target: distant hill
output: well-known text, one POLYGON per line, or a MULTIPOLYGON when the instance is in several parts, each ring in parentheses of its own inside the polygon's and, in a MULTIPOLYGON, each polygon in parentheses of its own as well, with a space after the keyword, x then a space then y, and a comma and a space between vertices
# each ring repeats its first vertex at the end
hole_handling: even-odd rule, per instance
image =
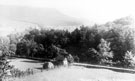
POLYGON ((2 6, 1 4, 0 9, 0 18, 1 18, 19 21, 32 23, 37 24, 48 26, 76 26, 84 24, 82 23, 83 22, 79 20, 79 19, 68 16, 62 13, 55 9, 51 8, 39 8, 31 7, 15 6, 2 6))
POLYGON ((42 27, 49 29, 47 28, 51 28, 55 27, 56 30, 56 28, 63 29, 67 29, 72 30, 77 26, 79 26, 83 24, 83 21, 79 19, 72 17, 66 15, 55 9, 51 8, 40 8, 32 7, 16 6, 8 6, 0 5, 0 36, 6 36, 8 34, 18 32, 24 31, 24 30, 29 28, 29 27, 33 28, 42 27))

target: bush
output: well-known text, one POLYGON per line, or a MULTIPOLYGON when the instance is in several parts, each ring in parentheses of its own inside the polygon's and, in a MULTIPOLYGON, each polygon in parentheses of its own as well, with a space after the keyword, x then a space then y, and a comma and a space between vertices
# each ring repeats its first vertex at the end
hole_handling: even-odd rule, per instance
POLYGON ((124 58, 124 66, 128 68, 135 68, 135 58, 132 53, 131 51, 127 51, 124 58))
POLYGON ((11 72, 11 76, 12 78, 23 77, 34 74, 34 73, 33 69, 31 69, 29 68, 24 71, 18 70, 20 69, 13 68, 12 70, 11 68, 10 74, 11 72))
POLYGON ((8 74, 9 71, 7 70, 9 70, 13 67, 10 66, 8 61, 7 60, 7 53, 2 51, 0 51, 0 81, 4 81, 2 80, 5 79, 8 74))
POLYGON ((87 61, 90 63, 98 63, 99 62, 99 58, 100 58, 98 53, 97 50, 96 50, 93 48, 89 48, 87 52, 85 53, 87 58, 87 61))
POLYGON ((101 42, 98 47, 99 49, 100 60, 100 64, 104 64, 107 65, 105 64, 109 65, 107 64, 112 65, 113 53, 111 51, 110 47, 110 43, 103 39, 101 39, 101 42))
POLYGON ((76 54, 74 57, 73 55, 74 61, 75 62, 79 62, 80 60, 80 59, 76 54))
POLYGON ((74 61, 74 59, 72 55, 70 53, 67 57, 67 59, 69 63, 73 63, 74 61))

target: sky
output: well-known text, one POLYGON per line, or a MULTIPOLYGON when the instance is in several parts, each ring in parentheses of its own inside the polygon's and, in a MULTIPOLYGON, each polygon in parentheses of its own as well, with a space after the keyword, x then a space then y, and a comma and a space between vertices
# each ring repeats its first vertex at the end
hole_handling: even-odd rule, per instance
POLYGON ((119 18, 129 16, 135 17, 135 9, 134 0, 0 0, 0 5, 17 5, 26 6, 48 8, 54 8, 58 10, 67 15, 78 18, 82 18, 87 20, 96 22, 97 23, 102 23, 100 24, 110 21, 112 21, 119 18))
MULTIPOLYGON (((135 9, 134 0, 0 0, 0 5, 7 5, 24 6, 33 7, 50 8, 54 8, 67 15, 78 18, 83 19, 85 19, 91 22, 94 22, 99 24, 103 24, 107 22, 112 21, 116 19, 118 19, 122 17, 130 16, 134 18, 135 18, 135 9)), ((1 27, 0 34, 1 35, 7 35, 6 31, 7 32, 10 32, 10 28, 9 30, 2 28, 1 27)))

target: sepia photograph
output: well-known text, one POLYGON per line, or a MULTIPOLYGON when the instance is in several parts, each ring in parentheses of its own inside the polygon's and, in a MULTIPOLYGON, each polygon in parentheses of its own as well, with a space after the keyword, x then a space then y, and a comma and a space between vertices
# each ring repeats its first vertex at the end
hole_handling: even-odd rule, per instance
POLYGON ((135 7, 134 0, 0 0, 0 81, 135 81, 135 7))

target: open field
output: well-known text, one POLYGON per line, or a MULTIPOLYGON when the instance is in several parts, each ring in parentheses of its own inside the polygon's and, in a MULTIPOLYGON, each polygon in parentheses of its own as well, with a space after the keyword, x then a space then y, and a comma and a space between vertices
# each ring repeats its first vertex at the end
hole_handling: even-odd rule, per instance
POLYGON ((26 59, 14 58, 16 59, 11 59, 10 65, 14 65, 14 67, 20 69, 21 70, 25 70, 29 68, 36 70, 39 70, 35 68, 43 67, 42 66, 43 63, 33 60, 26 59))
POLYGON ((47 71, 48 70, 44 70, 42 73, 40 70, 41 66, 42 68, 42 63, 32 60, 24 59, 15 59, 9 64, 15 65, 15 67, 21 69, 19 70, 24 70, 28 68, 32 68, 36 70, 37 71, 39 71, 33 75, 28 76, 24 78, 15 79, 14 81, 134 81, 135 79, 135 74, 133 73, 128 72, 124 72, 120 71, 122 72, 106 69, 101 68, 97 68, 87 67, 88 68, 81 66, 75 66, 75 65, 68 67, 62 67, 47 71))

